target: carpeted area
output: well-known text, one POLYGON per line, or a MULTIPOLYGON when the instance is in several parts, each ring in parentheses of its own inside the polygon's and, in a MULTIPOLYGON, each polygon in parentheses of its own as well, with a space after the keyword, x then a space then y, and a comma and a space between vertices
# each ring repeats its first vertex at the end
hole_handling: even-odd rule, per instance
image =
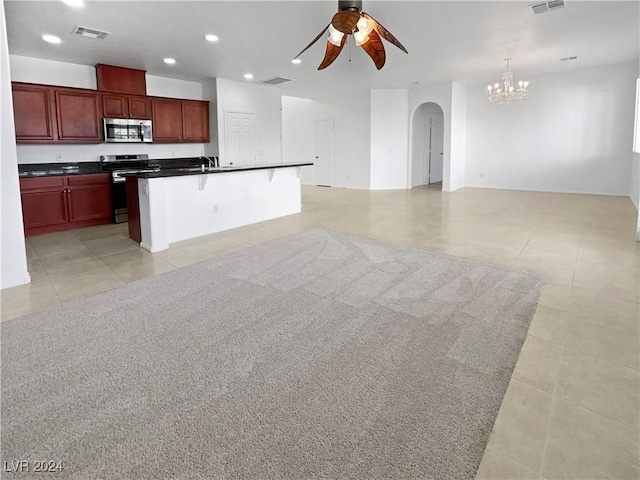
POLYGON ((63 461, 64 471, 53 474, 15 474, 16 478, 222 479, 241 478, 467 479, 475 474, 535 309, 543 281, 540 275, 321 230, 309 230, 64 305, 2 323, 2 460, 63 461))

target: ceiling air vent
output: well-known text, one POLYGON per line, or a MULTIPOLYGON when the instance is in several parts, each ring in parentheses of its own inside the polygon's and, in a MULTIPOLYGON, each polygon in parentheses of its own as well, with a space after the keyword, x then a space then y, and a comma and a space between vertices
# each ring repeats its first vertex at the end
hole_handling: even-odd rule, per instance
POLYGON ((564 7, 564 0, 551 0, 551 1, 534 4, 529 6, 531 10, 534 14, 538 14, 545 13, 551 10, 559 9, 564 7))
POLYGON ((110 32, 103 31, 92 28, 80 26, 76 26, 72 31, 72 33, 77 34, 84 37, 95 39, 104 39, 110 32))
POLYGON ((270 79, 260 82, 260 83, 268 85, 277 85, 291 81, 292 81, 292 79, 281 77, 275 77, 270 79))

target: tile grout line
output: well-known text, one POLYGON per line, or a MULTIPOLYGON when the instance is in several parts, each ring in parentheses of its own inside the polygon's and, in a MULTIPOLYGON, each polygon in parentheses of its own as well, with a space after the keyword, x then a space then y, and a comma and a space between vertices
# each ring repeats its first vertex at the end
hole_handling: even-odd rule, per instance
POLYGON ((59 304, 62 304, 63 302, 60 297, 56 288, 51 278, 49 273, 36 250, 31 246, 38 259, 38 260, 42 265, 42 267, 46 275, 50 285, 55 295, 58 300, 59 304))
POLYGON ((560 351, 560 357, 558 361, 558 369, 554 370, 553 381, 553 389, 551 393, 550 409, 545 432, 545 438, 543 446, 541 461, 538 473, 539 479, 543 479, 543 473, 544 469, 550 430, 553 415, 554 415, 558 397, 556 393, 557 387, 557 377, 560 366, 561 366, 564 354, 564 345, 562 345, 560 351))
MULTIPOLYGON (((500 456, 517 465, 522 468, 526 471, 531 473, 535 475, 535 472, 526 467, 510 457, 496 449, 491 447, 487 445, 485 449, 485 454, 487 450, 488 450, 500 456)), ((484 459, 484 455, 483 453, 483 457, 484 459)), ((477 471, 476 474, 477 476, 477 471)))

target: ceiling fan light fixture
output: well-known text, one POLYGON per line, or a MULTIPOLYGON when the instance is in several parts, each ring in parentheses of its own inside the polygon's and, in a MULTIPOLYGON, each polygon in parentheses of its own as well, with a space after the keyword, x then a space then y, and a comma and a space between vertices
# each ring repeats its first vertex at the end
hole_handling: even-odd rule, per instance
POLYGON ((329 36, 327 40, 325 56, 317 70, 323 70, 333 63, 343 49, 347 39, 346 35, 354 35, 356 45, 361 46, 366 53, 373 61, 378 71, 385 65, 386 55, 382 40, 386 40, 404 52, 409 53, 395 36, 371 16, 362 10, 362 0, 338 0, 338 11, 332 18, 330 23, 294 58, 298 58, 319 40, 329 29, 329 36))
POLYGON ((333 25, 329 25, 329 34, 328 41, 332 44, 336 46, 341 46, 342 38, 344 37, 344 33, 341 32, 334 28, 333 25))
POLYGON ((362 15, 356 25, 359 33, 360 31, 363 35, 368 36, 374 28, 374 23, 362 15))
POLYGON ((360 46, 367 42, 369 40, 369 36, 360 31, 356 31, 353 35, 354 35, 355 43, 356 46, 360 46))

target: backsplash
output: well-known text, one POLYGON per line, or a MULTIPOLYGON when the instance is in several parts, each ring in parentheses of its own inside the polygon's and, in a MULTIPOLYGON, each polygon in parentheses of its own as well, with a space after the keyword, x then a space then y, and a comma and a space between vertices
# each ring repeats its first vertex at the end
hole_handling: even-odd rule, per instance
POLYGON ((164 158, 197 157, 204 154, 217 156, 217 152, 210 152, 210 144, 145 144, 129 143, 123 144, 107 143, 88 145, 66 145, 62 144, 50 145, 17 145, 18 164, 64 163, 98 161, 100 155, 133 154, 147 153, 151 159, 164 158))

